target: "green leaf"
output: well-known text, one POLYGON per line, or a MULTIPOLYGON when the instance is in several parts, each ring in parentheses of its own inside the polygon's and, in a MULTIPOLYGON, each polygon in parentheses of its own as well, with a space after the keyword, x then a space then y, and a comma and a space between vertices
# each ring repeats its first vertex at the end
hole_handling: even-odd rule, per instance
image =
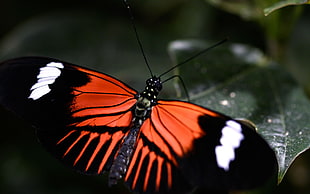
POLYGON ((287 6, 295 5, 310 4, 310 1, 308 0, 282 0, 284 1, 279 1, 264 9, 264 12, 265 16, 269 15, 271 13, 276 10, 280 9, 287 6))
MULTIPOLYGON (((226 44, 218 47, 182 66, 178 70, 190 92, 191 96, 191 102, 207 107, 233 117, 234 118, 245 118, 253 122, 257 127, 259 132, 276 152, 279 165, 279 169, 278 180, 281 181, 287 170, 296 157, 310 147, 310 103, 303 91, 290 76, 278 66, 269 62, 259 50, 245 45, 237 44, 226 44)), ((180 62, 189 57, 203 48, 210 46, 204 42, 196 40, 197 41, 176 41, 171 43, 169 49, 170 56, 174 59, 175 63, 180 62)))
POLYGON ((262 11, 261 11, 259 6, 256 1, 250 0, 240 0, 236 1, 222 0, 207 0, 205 1, 212 5, 222 9, 228 12, 239 16, 246 20, 254 20, 258 18, 262 17, 262 11))

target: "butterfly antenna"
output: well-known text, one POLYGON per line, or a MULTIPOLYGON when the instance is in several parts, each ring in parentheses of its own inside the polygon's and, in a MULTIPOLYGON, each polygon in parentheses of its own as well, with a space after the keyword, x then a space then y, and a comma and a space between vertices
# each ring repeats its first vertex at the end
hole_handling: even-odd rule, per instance
POLYGON ((180 63, 179 63, 176 65, 172 67, 157 77, 160 77, 168 73, 174 69, 188 62, 197 57, 214 48, 222 44, 228 40, 228 38, 226 38, 222 40, 207 48, 202 50, 189 58, 188 58, 180 63))
POLYGON ((140 39, 138 34, 134 20, 134 16, 132 12, 131 6, 129 4, 128 0, 123 0, 124 3, 128 11, 130 18, 132 26, 133 27, 136 38, 139 45, 140 50, 143 56, 144 60, 151 75, 153 78, 153 74, 147 59, 145 53, 140 39))

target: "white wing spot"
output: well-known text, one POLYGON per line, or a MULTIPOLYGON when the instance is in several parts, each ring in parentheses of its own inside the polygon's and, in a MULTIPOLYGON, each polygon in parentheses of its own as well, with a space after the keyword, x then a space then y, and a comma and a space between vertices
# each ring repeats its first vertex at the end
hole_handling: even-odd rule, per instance
POLYGON ((228 171, 230 162, 234 160, 235 158, 235 149, 239 147, 241 142, 244 138, 243 134, 242 133, 242 129, 240 124, 232 120, 230 120, 226 122, 226 126, 222 129, 222 135, 220 139, 220 143, 222 144, 215 147, 216 158, 218 166, 222 168, 226 171, 228 171))
POLYGON ((37 77, 38 78, 37 83, 34 84, 31 88, 31 93, 29 97, 27 98, 30 98, 34 100, 36 100, 40 98, 51 91, 50 87, 49 89, 49 84, 53 84, 57 78, 61 75, 61 70, 59 70, 64 68, 64 66, 62 63, 56 62, 52 62, 50 63, 49 63, 45 66, 40 68, 40 71, 37 77))

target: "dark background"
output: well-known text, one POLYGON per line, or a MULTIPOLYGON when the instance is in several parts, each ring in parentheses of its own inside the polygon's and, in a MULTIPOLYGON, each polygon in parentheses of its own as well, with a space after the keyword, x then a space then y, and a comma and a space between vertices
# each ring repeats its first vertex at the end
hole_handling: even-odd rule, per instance
MULTIPOLYGON (((57 0, 51 1, 27 0, 29 1, 6 0, 1 2, 0 21, 0 60, 27 55, 34 55, 47 56, 90 67, 113 75, 138 89, 142 89, 146 78, 149 74, 142 57, 130 22, 128 12, 124 7, 121 0, 105 1, 61 1, 57 0)), ((167 1, 151 0, 137 0, 131 3, 135 17, 136 25, 148 59, 154 72, 159 74, 172 65, 167 52, 167 46, 170 41, 181 39, 202 39, 212 41, 218 41, 230 36, 230 41, 249 44, 265 51, 264 35, 255 22, 245 21, 238 17, 215 8, 200 0, 171 0, 167 1)), ((34 131, 29 124, 18 119, 12 114, 0 109, 1 123, 0 134, 0 193, 70 193, 129 193, 123 184, 108 189, 106 175, 97 177, 81 175, 63 166, 46 152, 38 143, 34 131)), ((310 178, 309 168, 310 156, 309 150, 296 160, 280 185, 277 193, 304 193, 309 192, 310 178)), ((303 29, 300 25, 309 19, 309 10, 304 12, 299 22, 299 29, 303 29)))

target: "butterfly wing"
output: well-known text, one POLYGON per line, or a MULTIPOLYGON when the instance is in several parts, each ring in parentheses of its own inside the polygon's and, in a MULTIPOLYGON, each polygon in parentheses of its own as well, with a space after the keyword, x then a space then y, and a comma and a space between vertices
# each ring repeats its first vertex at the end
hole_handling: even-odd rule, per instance
POLYGON ((276 161, 274 153, 268 145, 254 130, 239 122, 219 113, 207 109, 194 104, 178 101, 158 101, 157 105, 153 107, 150 119, 146 120, 141 129, 141 134, 139 139, 125 179, 132 189, 146 192, 154 190, 161 193, 166 190, 177 191, 176 193, 184 192, 196 185, 214 189, 214 188, 226 190, 233 189, 244 189, 253 188, 265 182, 276 170, 276 161))
MULTIPOLYGON (((128 132, 132 117, 131 109, 136 102, 137 92, 113 77, 64 62, 48 58, 29 57, 16 59, 5 62, 0 65, 1 82, 0 87, 0 103, 32 123, 37 129, 39 139, 45 147, 63 162, 82 172, 99 174, 109 169, 123 136, 128 132)), ((132 190, 153 193, 183 193, 198 185, 213 188, 229 189, 234 188, 238 189, 255 187, 265 181, 276 168, 274 154, 268 145, 256 132, 245 125, 226 116, 193 104, 179 101, 160 101, 153 107, 151 115, 142 125, 137 143, 125 177, 125 182, 127 182, 132 190)))
POLYGON ((82 172, 100 174, 109 168, 122 138, 127 131, 132 119, 131 108, 136 102, 135 96, 137 92, 118 80, 110 76, 54 59, 39 57, 27 57, 10 60, 5 62, 0 65, 0 75, 1 79, 0 90, 0 103, 13 112, 31 122, 37 130, 38 137, 41 143, 60 160, 69 165, 82 172))

